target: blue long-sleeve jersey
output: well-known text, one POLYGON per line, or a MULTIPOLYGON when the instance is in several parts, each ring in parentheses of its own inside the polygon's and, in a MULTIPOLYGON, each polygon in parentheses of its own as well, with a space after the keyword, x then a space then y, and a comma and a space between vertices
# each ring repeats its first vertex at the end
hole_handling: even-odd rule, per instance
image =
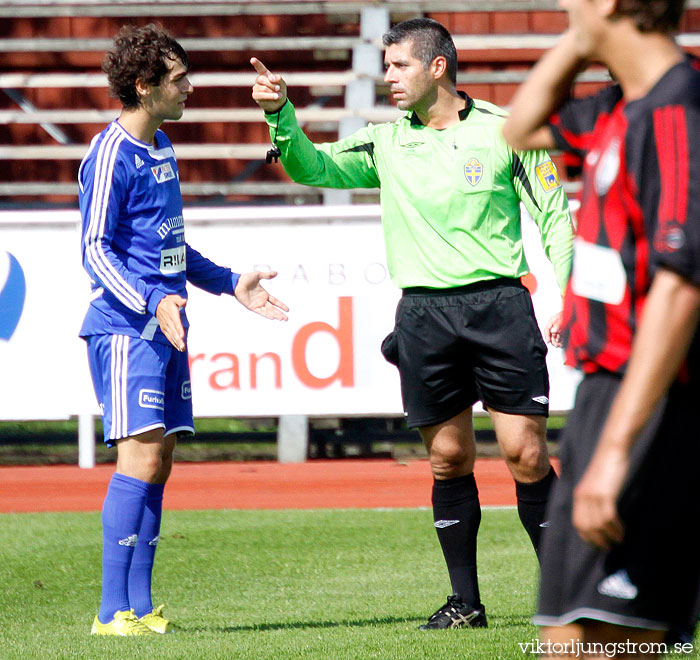
MULTIPOLYGON (((155 133, 156 147, 135 139, 114 120, 94 138, 79 170, 79 202, 82 219, 82 246, 83 264, 92 281, 92 298, 79 335, 122 334, 168 343, 158 325, 155 312, 160 301, 168 294, 177 294, 186 299, 186 281, 214 294, 233 294, 239 275, 208 260, 186 243, 182 202, 176 158, 169 139, 160 129, 155 133)), ((189 325, 183 308, 181 313, 184 328, 189 325)))

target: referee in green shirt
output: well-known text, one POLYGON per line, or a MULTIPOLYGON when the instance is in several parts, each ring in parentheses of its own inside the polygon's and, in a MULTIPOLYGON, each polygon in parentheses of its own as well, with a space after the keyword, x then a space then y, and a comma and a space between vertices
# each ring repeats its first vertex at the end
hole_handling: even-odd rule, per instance
MULTIPOLYGON (((254 57, 250 61, 258 73, 252 97, 263 110, 286 173, 298 183, 335 188, 381 188, 382 224, 391 279, 404 291, 396 312, 395 330, 381 344, 385 358, 399 367, 403 402, 409 426, 419 429, 428 451, 434 480, 432 496, 435 526, 447 565, 453 593, 421 628, 485 627, 487 622, 477 583, 476 540, 481 514, 473 468, 476 453, 471 408, 480 399, 491 416, 499 445, 515 481, 519 516, 537 552, 548 495, 556 476, 550 464, 545 442, 549 387, 545 358, 547 350, 536 321, 529 293, 519 281, 528 271, 521 238, 520 206, 522 202, 539 227, 545 252, 552 262, 562 291, 568 278, 572 256, 572 226, 566 197, 551 159, 545 151, 515 152, 500 135, 506 114, 497 106, 471 98, 456 89, 457 52, 449 32, 435 20, 420 18, 401 22, 384 35, 386 81, 399 108, 407 113, 395 122, 369 126, 334 143, 313 144, 300 128, 283 79, 254 57)), ((546 330, 547 339, 558 330, 556 316, 546 330)))

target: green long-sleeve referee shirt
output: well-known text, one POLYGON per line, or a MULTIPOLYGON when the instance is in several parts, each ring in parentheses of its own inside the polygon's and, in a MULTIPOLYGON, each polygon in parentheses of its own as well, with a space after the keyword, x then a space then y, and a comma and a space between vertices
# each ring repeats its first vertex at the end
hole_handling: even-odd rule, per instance
POLYGON ((459 122, 441 131, 424 126, 413 112, 392 123, 370 125, 335 143, 313 144, 298 126, 293 105, 289 100, 277 113, 265 113, 271 136, 280 150, 284 169, 294 181, 309 185, 336 188, 380 188, 383 226, 389 272, 399 288, 413 287, 448 288, 501 277, 517 278, 529 273, 521 241, 520 204, 521 200, 539 227, 545 252, 553 265, 562 292, 570 273, 572 254, 572 228, 567 199, 550 156, 544 151, 514 152, 500 135, 505 113, 497 106, 465 96, 466 103, 459 122))

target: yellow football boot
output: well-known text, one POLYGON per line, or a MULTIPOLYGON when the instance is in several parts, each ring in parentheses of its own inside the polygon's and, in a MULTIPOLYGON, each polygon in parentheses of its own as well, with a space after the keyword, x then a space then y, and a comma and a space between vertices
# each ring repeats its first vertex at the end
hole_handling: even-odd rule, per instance
POLYGON ((114 618, 111 622, 104 624, 100 622, 96 615, 91 630, 92 635, 132 636, 141 635, 150 635, 155 634, 153 630, 136 617, 133 609, 130 610, 118 611, 114 614, 114 618))
POLYGON ((164 605, 162 604, 137 620, 148 627, 153 633, 164 634, 173 632, 173 626, 171 622, 162 616, 164 605))

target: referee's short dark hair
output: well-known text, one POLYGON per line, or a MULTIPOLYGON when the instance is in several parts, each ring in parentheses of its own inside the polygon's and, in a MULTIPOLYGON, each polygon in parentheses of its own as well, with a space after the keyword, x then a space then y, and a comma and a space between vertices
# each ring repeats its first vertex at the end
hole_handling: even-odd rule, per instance
POLYGON ((634 21, 639 31, 646 33, 650 32, 671 33, 677 30, 684 10, 685 0, 619 0, 613 17, 629 17, 634 21))
POLYGON ((447 62, 447 74, 452 83, 456 86, 457 62, 457 51, 449 31, 437 21, 427 18, 416 18, 407 20, 397 24, 384 34, 382 40, 384 47, 395 45, 408 41, 412 41, 412 55, 421 61, 426 69, 437 56, 444 56, 447 62))

